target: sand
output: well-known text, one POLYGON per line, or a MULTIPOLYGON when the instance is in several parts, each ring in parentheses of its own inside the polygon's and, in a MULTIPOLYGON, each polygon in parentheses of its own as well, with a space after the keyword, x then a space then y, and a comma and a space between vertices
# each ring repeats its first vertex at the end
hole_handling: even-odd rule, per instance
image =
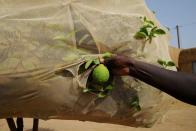
MULTIPOLYGON (((136 128, 118 125, 89 122, 74 121, 62 120, 51 120, 45 121, 41 120, 40 123, 39 127, 39 131, 196 131, 196 106, 192 106, 178 101, 176 101, 171 107, 170 109, 163 118, 156 123, 152 128, 136 128)), ((32 119, 25 119, 24 131, 31 131, 32 123, 32 119)), ((6 121, 2 118, 0 121, 0 131, 9 131, 6 121)))

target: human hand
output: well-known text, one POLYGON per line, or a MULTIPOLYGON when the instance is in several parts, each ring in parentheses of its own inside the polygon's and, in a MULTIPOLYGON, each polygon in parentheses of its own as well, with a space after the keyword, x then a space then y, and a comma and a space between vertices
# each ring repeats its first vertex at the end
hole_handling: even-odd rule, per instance
POLYGON ((124 76, 129 75, 131 74, 131 70, 129 69, 132 69, 133 65, 135 62, 136 61, 132 58, 120 55, 116 55, 112 57, 105 60, 104 64, 105 62, 105 64, 113 75, 124 76))

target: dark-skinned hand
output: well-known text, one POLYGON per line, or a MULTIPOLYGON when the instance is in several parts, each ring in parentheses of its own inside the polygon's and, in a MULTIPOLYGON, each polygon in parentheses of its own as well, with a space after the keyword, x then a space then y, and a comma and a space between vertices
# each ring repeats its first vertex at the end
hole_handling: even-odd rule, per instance
POLYGON ((120 55, 116 55, 112 57, 105 60, 104 64, 105 62, 105 64, 113 75, 124 76, 129 75, 131 74, 131 70, 130 70, 133 65, 133 63, 136 61, 132 58, 120 55))

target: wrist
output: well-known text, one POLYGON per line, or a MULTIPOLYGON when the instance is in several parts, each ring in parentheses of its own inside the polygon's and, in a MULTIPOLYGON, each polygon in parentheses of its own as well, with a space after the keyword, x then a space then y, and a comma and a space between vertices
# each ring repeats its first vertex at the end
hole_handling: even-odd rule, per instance
POLYGON ((132 60, 130 64, 129 65, 129 75, 132 76, 136 76, 137 72, 136 66, 137 62, 136 60, 132 60))

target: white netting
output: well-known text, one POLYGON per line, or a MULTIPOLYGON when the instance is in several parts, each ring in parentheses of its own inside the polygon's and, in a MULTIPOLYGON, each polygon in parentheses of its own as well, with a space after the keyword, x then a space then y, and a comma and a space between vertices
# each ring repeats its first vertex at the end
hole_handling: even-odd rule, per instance
POLYGON ((170 60, 168 48, 168 35, 161 36, 153 39, 152 44, 147 44, 143 52, 141 52, 142 43, 133 37, 138 30, 142 23, 140 16, 145 16, 149 19, 153 20, 157 26, 161 27, 154 15, 146 6, 144 0, 13 0, 0 0, 0 71, 2 78, 0 84, 0 117, 16 116, 35 117, 46 119, 53 118, 88 120, 103 122, 116 123, 134 126, 148 126, 154 123, 165 111, 169 105, 162 92, 132 78, 123 77, 124 84, 120 85, 121 81, 116 82, 117 89, 109 96, 101 101, 94 97, 83 95, 79 86, 81 81, 86 82, 79 78, 77 71, 82 62, 81 55, 87 55, 101 53, 108 51, 134 57, 141 60, 155 64, 159 58, 170 60), (131 98, 134 94, 138 94, 142 111, 135 113, 131 112, 126 104, 127 99, 131 98), (58 65, 62 65, 68 75, 71 71, 72 77, 68 77, 56 74, 55 71, 62 67, 58 65))

